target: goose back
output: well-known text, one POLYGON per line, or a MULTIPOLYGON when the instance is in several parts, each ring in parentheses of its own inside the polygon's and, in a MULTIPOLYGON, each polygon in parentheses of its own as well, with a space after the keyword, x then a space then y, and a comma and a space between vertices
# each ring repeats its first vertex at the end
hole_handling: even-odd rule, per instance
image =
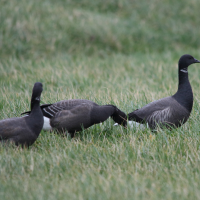
MULTIPOLYGON (((55 117, 61 111, 66 110, 70 110, 75 108, 76 107, 82 105, 80 104, 85 104, 93 106, 99 105, 92 101, 83 99, 72 99, 70 100, 64 100, 51 104, 47 104, 41 105, 41 106, 43 113, 44 116, 50 118, 55 117)), ((76 110, 80 110, 80 108, 76 110)), ((84 105, 83 108, 85 107, 84 105)))

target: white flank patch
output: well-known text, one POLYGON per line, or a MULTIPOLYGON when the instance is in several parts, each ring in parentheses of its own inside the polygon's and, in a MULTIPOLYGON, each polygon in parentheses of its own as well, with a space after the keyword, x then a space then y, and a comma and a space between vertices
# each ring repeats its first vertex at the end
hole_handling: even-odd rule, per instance
MULTIPOLYGON (((134 121, 128 121, 129 126, 132 128, 135 128, 133 127, 137 128, 142 129, 142 130, 146 128, 146 126, 143 124, 138 123, 134 121)), ((147 128, 148 128, 148 124, 147 123, 147 128)))
POLYGON ((44 121, 43 130, 51 130, 52 128, 50 124, 50 119, 44 116, 43 119, 44 117, 44 121))
MULTIPOLYGON (((138 128, 144 130, 146 128, 150 128, 148 126, 148 122, 145 126, 145 124, 141 124, 134 121, 128 121, 128 124, 130 128, 135 128, 133 127, 138 128)), ((118 123, 115 123, 114 126, 118 126, 118 123)))

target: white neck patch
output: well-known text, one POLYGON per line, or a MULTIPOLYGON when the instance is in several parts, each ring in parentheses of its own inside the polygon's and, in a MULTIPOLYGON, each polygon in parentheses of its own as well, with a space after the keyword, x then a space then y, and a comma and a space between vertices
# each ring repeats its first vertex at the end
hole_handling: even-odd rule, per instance
POLYGON ((187 68, 184 68, 180 70, 181 72, 188 73, 187 68))
POLYGON ((40 101, 40 97, 36 97, 35 100, 40 101))

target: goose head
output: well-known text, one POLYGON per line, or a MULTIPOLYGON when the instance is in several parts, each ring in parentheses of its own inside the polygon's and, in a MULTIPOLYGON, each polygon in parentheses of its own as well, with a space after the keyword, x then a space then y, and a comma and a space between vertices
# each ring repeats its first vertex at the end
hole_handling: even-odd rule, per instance
POLYGON ((34 85, 32 92, 31 105, 31 109, 32 109, 34 104, 38 102, 39 104, 40 102, 40 97, 43 90, 43 86, 42 83, 38 82, 37 81, 34 85))
POLYGON ((187 69, 189 65, 196 63, 200 63, 200 61, 196 59, 192 56, 188 54, 186 54, 182 56, 181 57, 179 60, 179 70, 183 72, 187 73, 187 69))

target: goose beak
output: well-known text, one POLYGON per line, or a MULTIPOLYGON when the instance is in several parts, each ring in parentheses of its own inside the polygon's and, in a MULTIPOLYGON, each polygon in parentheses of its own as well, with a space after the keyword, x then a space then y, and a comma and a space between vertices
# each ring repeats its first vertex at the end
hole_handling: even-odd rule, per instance
POLYGON ((194 58, 195 62, 196 63, 200 63, 200 61, 194 58))

